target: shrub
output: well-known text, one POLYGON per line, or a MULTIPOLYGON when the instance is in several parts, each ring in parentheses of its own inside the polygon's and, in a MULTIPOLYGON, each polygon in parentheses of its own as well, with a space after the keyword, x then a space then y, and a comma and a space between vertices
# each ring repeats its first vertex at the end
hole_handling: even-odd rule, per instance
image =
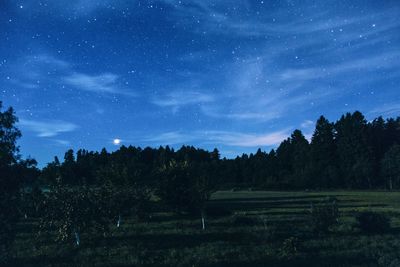
POLYGON ((339 213, 339 212, 336 199, 328 199, 328 201, 315 207, 313 206, 311 210, 311 219, 313 230, 318 233, 325 233, 329 231, 332 226, 338 223, 339 213))
POLYGON ((34 186, 31 192, 23 192, 21 196, 20 208, 22 213, 25 218, 29 217, 33 217, 37 218, 41 216, 42 216, 43 202, 45 199, 45 197, 42 191, 38 186, 34 186))
POLYGON ((215 180, 206 172, 210 166, 205 163, 196 163, 185 160, 186 161, 180 161, 172 160, 167 163, 159 167, 156 171, 156 176, 158 176, 159 180, 156 191, 157 196, 176 213, 187 213, 191 215, 197 216, 203 212, 206 204, 214 190, 215 184, 215 180))
POLYGON ((396 267, 400 266, 400 256, 396 255, 389 254, 387 255, 383 255, 378 258, 378 266, 391 267, 396 267))
POLYGON ((362 232, 369 233, 382 233, 390 229, 390 220, 386 215, 370 211, 365 211, 367 212, 362 212, 357 214, 356 217, 356 225, 362 232))
POLYGON ((298 252, 298 248, 299 242, 298 238, 294 237, 290 237, 290 238, 285 239, 280 250, 279 256, 284 259, 291 259, 296 256, 298 252))

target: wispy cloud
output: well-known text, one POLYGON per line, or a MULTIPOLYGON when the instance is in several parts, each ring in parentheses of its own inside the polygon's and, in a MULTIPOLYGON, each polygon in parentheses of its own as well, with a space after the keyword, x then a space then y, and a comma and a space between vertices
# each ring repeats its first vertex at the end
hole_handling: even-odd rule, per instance
POLYGON ((36 132, 38 137, 54 137, 59 135, 63 133, 71 132, 77 129, 78 127, 76 124, 68 122, 56 120, 57 121, 41 121, 21 119, 19 123, 22 127, 34 132, 36 132))
POLYGON ((152 103, 158 106, 163 107, 167 107, 171 108, 174 112, 178 111, 181 107, 189 105, 208 103, 213 102, 215 99, 213 95, 197 91, 172 91, 163 96, 159 96, 152 99, 152 103))
POLYGON ((375 116, 378 115, 391 116, 400 114, 400 105, 397 101, 397 103, 386 103, 376 108, 372 109, 369 113, 375 116))
POLYGON ((61 146, 69 146, 71 145, 70 141, 66 140, 59 139, 55 139, 52 141, 61 146))
POLYGON ((37 53, 39 54, 21 58, 18 60, 14 67, 15 74, 10 78, 10 82, 20 87, 28 89, 35 89, 39 88, 44 84, 48 85, 49 84, 60 86, 60 82, 70 86, 75 89, 96 93, 119 94, 127 96, 136 96, 136 94, 124 87, 120 81, 120 76, 114 73, 106 72, 98 74, 92 74, 75 71, 75 67, 73 63, 64 60, 45 53, 37 53))
POLYGON ((235 147, 269 147, 278 145, 282 141, 290 135, 290 129, 284 129, 282 130, 269 132, 264 134, 248 133, 229 131, 217 131, 213 130, 207 131, 193 131, 189 132, 175 131, 158 134, 142 140, 144 142, 156 145, 167 145, 182 144, 199 143, 205 145, 221 145, 235 147))
POLYGON ((315 122, 314 124, 314 121, 310 120, 306 120, 301 123, 301 128, 307 129, 313 126, 314 126, 315 122))
POLYGON ((46 12, 47 9, 54 9, 60 12, 53 12, 49 15, 59 14, 61 12, 69 14, 76 17, 85 17, 91 15, 97 11, 107 9, 113 10, 117 10, 120 8, 127 7, 131 6, 137 2, 137 0, 121 0, 117 1, 113 0, 80 0, 58 1, 46 1, 44 5, 38 6, 37 1, 33 0, 25 0, 23 4, 24 8, 30 8, 34 12, 46 12))
MULTIPOLYGON (((317 13, 312 6, 306 11, 299 16, 295 13, 291 16, 287 16, 289 7, 283 1, 280 8, 274 7, 274 11, 260 12, 253 16, 243 16, 236 10, 245 10, 250 13, 255 6, 260 5, 261 8, 266 5, 243 0, 233 2, 221 0, 219 1, 197 0, 188 1, 188 2, 176 0, 162 0, 161 2, 168 5, 173 8, 174 12, 172 19, 177 19, 182 23, 186 23, 186 27, 192 29, 200 34, 213 34, 240 37, 290 36, 309 35, 319 33, 325 33, 329 34, 336 31, 343 33, 341 37, 341 41, 347 41, 358 39, 359 35, 366 36, 370 36, 379 31, 393 29, 399 25, 399 22, 393 19, 386 19, 396 17, 399 8, 394 8, 390 11, 392 15, 388 15, 388 12, 374 13, 374 19, 378 21, 386 20, 383 28, 376 28, 373 33, 369 30, 365 30, 356 35, 346 35, 344 31, 356 25, 365 24, 371 20, 371 16, 364 14, 357 16, 343 16, 329 17, 328 11, 320 12, 319 9, 317 13), (342 39, 344 35, 347 39, 342 39), (280 18, 278 22, 276 18, 280 18)), ((326 3, 328 10, 330 3, 326 3)))
POLYGON ((117 75, 110 73, 106 73, 98 75, 91 75, 80 73, 74 73, 65 77, 64 80, 66 83, 80 89, 93 92, 117 93, 118 91, 116 84, 118 77, 117 75))
MULTIPOLYGON (((397 31, 400 27, 400 21, 395 19, 400 11, 399 7, 368 13, 349 14, 345 12, 339 15, 332 16, 331 11, 311 10, 304 10, 301 15, 286 16, 291 9, 287 10, 284 3, 281 7, 253 16, 244 16, 234 10, 246 10, 253 13, 254 2, 248 1, 238 1, 234 3, 227 1, 204 1, 198 0, 187 2, 164 0, 175 11, 170 18, 184 25, 184 29, 191 30, 201 35, 214 34, 214 38, 225 36, 237 40, 253 40, 253 38, 261 38, 266 40, 258 42, 268 48, 260 46, 247 48, 238 46, 234 50, 233 62, 224 62, 224 68, 218 73, 221 77, 221 87, 230 89, 218 93, 223 102, 207 103, 201 107, 205 115, 216 118, 238 120, 258 121, 262 122, 281 118, 295 111, 297 113, 309 111, 324 104, 361 91, 377 80, 384 81, 394 77, 399 77, 397 70, 399 66, 400 56, 398 49, 369 50, 377 45, 384 46, 398 38, 397 31), (307 56, 312 57, 317 62, 307 62, 307 56), (385 75, 374 75, 378 71, 384 71, 385 75)), ((199 60, 196 58, 208 58, 200 50, 183 58, 186 60, 199 60)), ((209 77, 213 76, 215 72, 210 72, 209 77)))
POLYGON ((253 134, 237 132, 221 131, 209 131, 204 133, 206 137, 211 143, 220 144, 237 147, 253 147, 276 146, 286 138, 289 136, 289 130, 286 129, 278 131, 261 134, 253 134))
POLYGON ((68 62, 61 59, 55 57, 49 54, 42 53, 37 55, 30 56, 26 59, 29 61, 44 64, 46 64, 52 67, 64 68, 68 68, 72 65, 68 62))
POLYGON ((196 138, 193 136, 179 132, 180 131, 170 131, 172 132, 167 132, 151 136, 147 138, 142 139, 143 142, 164 145, 184 144, 195 140, 196 138))
POLYGON ((21 57, 16 59, 16 62, 11 66, 10 64, 9 75, 10 73, 9 82, 19 87, 27 89, 39 89, 42 85, 57 79, 57 75, 58 76, 67 71, 72 66, 67 62, 65 61, 52 56, 52 55, 45 53, 37 53, 39 54, 21 57))
POLYGON ((255 58, 249 58, 236 63, 231 64, 222 72, 225 76, 226 86, 230 90, 225 92, 220 92, 219 99, 224 99, 223 102, 208 103, 201 107, 204 114, 211 117, 238 120, 246 120, 263 122, 280 118, 292 110, 303 111, 311 109, 316 105, 323 103, 332 99, 335 95, 342 92, 335 90, 327 90, 327 86, 322 83, 317 86, 310 86, 309 81, 303 77, 299 78, 299 74, 286 75, 282 79, 283 70, 272 68, 270 63, 274 64, 274 60, 268 57, 257 57, 255 58))

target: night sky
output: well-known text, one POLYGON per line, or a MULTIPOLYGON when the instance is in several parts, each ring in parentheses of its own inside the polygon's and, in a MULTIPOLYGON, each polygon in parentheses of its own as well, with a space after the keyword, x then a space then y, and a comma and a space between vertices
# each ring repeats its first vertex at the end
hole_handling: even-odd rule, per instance
POLYGON ((278 1, 206 0, 180 1, 170 0, 150 1, 128 0, 0 0, 0 99, 6 107, 13 106, 20 121, 18 125, 24 135, 19 142, 23 156, 35 157, 42 167, 56 155, 61 156, 68 148, 98 150, 104 147, 111 151, 121 145, 150 146, 169 145, 177 149, 183 144, 209 149, 217 147, 223 156, 232 157, 242 153, 255 152, 258 147, 267 150, 275 147, 297 127, 308 137, 312 134, 315 120, 322 114, 331 120, 337 120, 342 113, 360 110, 369 120, 378 116, 393 117, 400 115, 400 1, 339 1, 278 1))

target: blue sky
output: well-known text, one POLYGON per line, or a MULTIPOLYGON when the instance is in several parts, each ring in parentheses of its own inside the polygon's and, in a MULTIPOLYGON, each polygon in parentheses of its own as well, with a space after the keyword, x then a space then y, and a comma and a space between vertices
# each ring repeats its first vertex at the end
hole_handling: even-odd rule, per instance
POLYGON ((149 146, 170 145, 177 148, 184 144, 210 149, 217 147, 223 156, 233 157, 238 154, 252 152, 261 147, 264 151, 274 148, 295 129, 299 127, 308 137, 312 132, 315 120, 322 114, 334 121, 343 113, 359 110, 369 119, 379 116, 392 117, 400 115, 400 1, 248 1, 206 0, 180 1, 170 0, 150 1, 128 0, 51 0, 1 0, 0 5, 0 98, 5 106, 13 106, 20 120, 18 125, 24 134, 19 143, 23 155, 35 157, 42 166, 56 155, 61 156, 68 148, 98 150, 105 146, 108 150, 118 149, 112 142, 118 137, 124 145, 149 146))

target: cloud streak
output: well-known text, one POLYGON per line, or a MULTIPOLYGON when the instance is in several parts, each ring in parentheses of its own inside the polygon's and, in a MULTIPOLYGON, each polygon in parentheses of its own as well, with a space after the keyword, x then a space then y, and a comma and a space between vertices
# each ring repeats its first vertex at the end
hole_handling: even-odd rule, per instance
POLYGON ((290 135, 290 129, 284 129, 282 130, 269 132, 264 134, 248 133, 229 131, 217 131, 213 130, 207 131, 197 131, 189 132, 175 131, 158 134, 142 140, 144 142, 156 145, 169 145, 182 144, 199 143, 205 145, 221 145, 235 147, 252 147, 252 148, 276 146, 290 135))
POLYGON ((400 113, 400 104, 398 103, 388 103, 373 109, 368 113, 375 115, 373 116, 379 115, 392 116, 400 113))
POLYGON ((58 121, 41 121, 21 119, 19 123, 22 127, 27 129, 36 133, 38 137, 53 137, 57 136, 61 134, 75 131, 78 127, 76 124, 68 122, 62 121, 56 120, 58 121))
POLYGON ((181 108, 185 106, 192 105, 198 105, 215 101, 215 99, 213 95, 197 91, 172 91, 161 97, 161 96, 156 97, 151 100, 152 103, 158 106, 172 108, 173 111, 176 112, 181 108))
POLYGON ((116 86, 116 82, 118 78, 118 76, 114 74, 110 73, 106 73, 98 75, 90 75, 82 73, 74 73, 70 75, 65 77, 64 76, 64 81, 68 84, 82 90, 94 92, 115 93, 119 92, 116 86))
POLYGON ((14 67, 15 73, 13 79, 10 79, 10 82, 20 87, 28 89, 36 89, 41 87, 41 84, 52 84, 59 87, 61 82, 75 89, 93 93, 108 94, 118 94, 133 97, 137 95, 121 85, 120 76, 114 73, 106 72, 98 74, 92 74, 76 71, 74 64, 45 53, 25 57, 19 60, 14 67))
POLYGON ((206 137, 211 143, 220 144, 237 147, 255 147, 253 148, 263 147, 267 146, 268 147, 277 145, 289 136, 289 131, 286 129, 278 131, 261 134, 247 133, 236 132, 222 131, 210 131, 205 133, 206 137))

